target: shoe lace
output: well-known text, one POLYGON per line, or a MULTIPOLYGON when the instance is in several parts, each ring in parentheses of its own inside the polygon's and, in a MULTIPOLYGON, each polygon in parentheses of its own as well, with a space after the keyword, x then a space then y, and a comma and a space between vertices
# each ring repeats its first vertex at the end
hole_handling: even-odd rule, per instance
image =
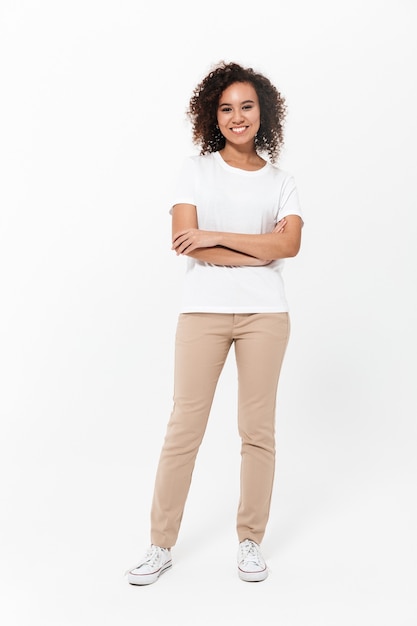
POLYGON ((144 556, 134 567, 130 568, 125 572, 125 576, 131 571, 145 564, 147 564, 153 567, 160 557, 163 549, 158 546, 151 545, 146 552, 144 556))
POLYGON ((260 557, 258 549, 254 541, 249 540, 245 540, 241 545, 241 560, 253 562, 260 565, 260 557))
POLYGON ((159 559, 162 552, 162 548, 161 547, 152 545, 148 550, 143 561, 152 566, 156 565, 155 564, 158 560, 159 559))

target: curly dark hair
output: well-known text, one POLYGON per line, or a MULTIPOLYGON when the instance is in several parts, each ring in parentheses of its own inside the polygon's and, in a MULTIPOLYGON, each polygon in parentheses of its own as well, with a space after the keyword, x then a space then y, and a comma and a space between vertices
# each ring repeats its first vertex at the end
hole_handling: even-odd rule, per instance
POLYGON ((256 91, 259 100, 261 116, 261 124, 255 140, 255 150, 267 153, 272 163, 277 160, 281 149, 284 143, 283 132, 283 125, 286 114, 286 108, 285 99, 267 77, 255 71, 251 68, 245 68, 235 62, 227 63, 221 60, 195 88, 189 103, 187 115, 192 124, 192 137, 194 144, 200 145, 200 155, 221 150, 225 145, 225 139, 217 126, 217 111, 220 97, 224 90, 232 84, 238 82, 246 82, 251 84, 256 91))

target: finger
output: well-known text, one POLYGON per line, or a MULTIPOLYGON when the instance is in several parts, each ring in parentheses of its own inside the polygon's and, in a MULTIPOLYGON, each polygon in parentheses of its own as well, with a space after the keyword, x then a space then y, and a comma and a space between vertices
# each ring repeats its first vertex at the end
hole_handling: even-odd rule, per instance
POLYGON ((177 252, 177 254, 185 254, 189 253, 192 249, 192 245, 190 241, 187 239, 180 244, 176 250, 177 252))
POLYGON ((284 218, 278 222, 275 227, 273 232, 282 232, 284 229, 287 223, 286 219, 284 218))
POLYGON ((178 235, 174 240, 172 246, 173 249, 177 249, 180 246, 186 241, 187 241, 188 237, 184 233, 182 234, 178 234, 178 235))
POLYGON ((176 233, 175 233, 172 240, 173 244, 181 237, 183 237, 187 235, 189 231, 187 230, 182 230, 184 231, 180 231, 176 233))

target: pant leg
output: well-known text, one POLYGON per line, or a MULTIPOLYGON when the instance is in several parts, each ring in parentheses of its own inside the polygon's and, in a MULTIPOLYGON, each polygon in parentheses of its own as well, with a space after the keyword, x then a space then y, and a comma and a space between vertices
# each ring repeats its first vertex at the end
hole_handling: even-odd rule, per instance
POLYGON ((151 514, 151 542, 162 547, 172 547, 176 542, 190 485, 196 457, 205 431, 217 383, 231 345, 232 315, 198 313, 180 314, 177 327, 175 353, 174 390, 174 402, 157 470, 151 514))
POLYGON ((275 313, 271 314, 256 314, 248 316, 235 325, 235 347, 238 372, 238 417, 239 433, 242 441, 241 452, 241 488, 237 519, 237 530, 239 541, 249 538, 260 544, 264 535, 269 515, 275 468, 275 421, 276 399, 279 376, 289 336, 289 317, 287 313, 275 313))

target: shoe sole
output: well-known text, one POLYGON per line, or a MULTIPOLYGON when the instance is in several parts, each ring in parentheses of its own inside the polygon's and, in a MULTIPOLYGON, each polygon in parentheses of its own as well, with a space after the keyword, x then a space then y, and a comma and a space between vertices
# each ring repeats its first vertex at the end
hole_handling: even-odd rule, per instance
POLYGON ((132 574, 130 571, 128 575, 128 580, 129 584, 141 586, 152 584, 158 580, 159 576, 172 567, 172 561, 169 561, 160 568, 157 572, 150 574, 132 574))
POLYGON ((239 577, 242 581, 249 582, 260 582, 264 580, 268 577, 268 569, 263 570, 259 572, 246 572, 238 568, 238 573, 239 577))

